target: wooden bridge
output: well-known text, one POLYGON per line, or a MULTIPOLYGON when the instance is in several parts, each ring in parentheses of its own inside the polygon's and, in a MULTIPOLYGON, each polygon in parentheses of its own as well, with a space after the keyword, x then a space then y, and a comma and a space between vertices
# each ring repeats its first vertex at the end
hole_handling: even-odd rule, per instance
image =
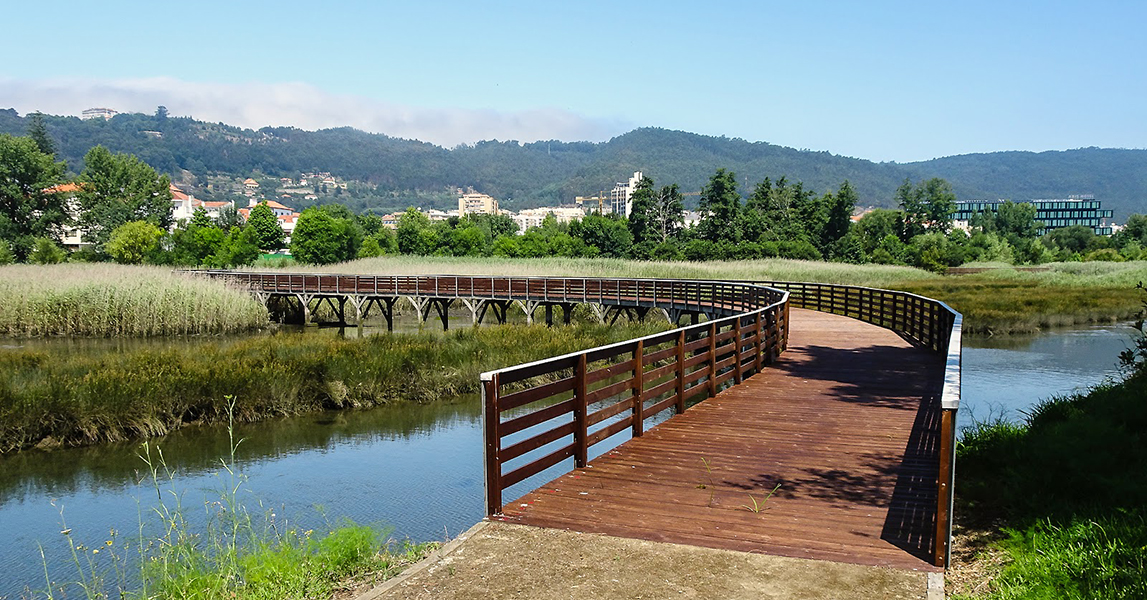
POLYGON ((322 297, 340 302, 386 304, 406 295, 416 307, 439 306, 442 317, 452 301, 464 303, 478 324, 490 305, 503 316, 513 302, 531 317, 538 308, 560 307, 567 316, 574 304, 591 304, 602 320, 659 310, 675 324, 688 314, 694 324, 650 336, 483 374, 487 514, 489 519, 711 547, 904 568, 937 570, 946 567, 949 553, 956 411, 960 393, 961 316, 941 302, 904 292, 812 283, 443 276, 393 277, 247 273, 211 273, 240 282, 266 301, 274 295, 301 294, 301 304, 322 297), (556 471, 559 476, 547 483, 534 480, 556 471))

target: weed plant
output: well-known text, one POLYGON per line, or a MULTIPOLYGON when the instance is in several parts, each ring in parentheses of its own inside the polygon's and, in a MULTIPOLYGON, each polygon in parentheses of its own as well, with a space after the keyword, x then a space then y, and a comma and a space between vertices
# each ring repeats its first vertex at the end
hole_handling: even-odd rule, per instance
MULTIPOLYGON (((107 540, 90 548, 81 543, 61 519, 62 530, 75 568, 72 581, 53 580, 45 563, 46 588, 41 597, 51 600, 79 597, 89 600, 193 598, 207 600, 329 598, 336 589, 376 583, 391 577, 407 565, 417 561, 437 545, 389 541, 380 530, 346 521, 319 532, 297 529, 270 511, 255 517, 239 497, 246 478, 234 470, 238 441, 231 437, 230 456, 221 460, 219 499, 205 503, 206 521, 202 527, 192 526, 173 472, 167 467, 160 449, 145 442, 140 455, 146 466, 146 477, 158 499, 150 513, 141 514, 138 534, 122 541, 114 530, 107 540)), ((227 399, 228 407, 235 408, 234 400, 227 399)))
POLYGON ((328 409, 364 408, 395 401, 426 402, 477 390, 480 372, 653 333, 664 327, 665 323, 628 326, 581 325, 549 328, 540 325, 484 327, 432 334, 377 335, 355 340, 283 333, 235 340, 198 339, 182 345, 98 353, 51 353, 41 350, 6 350, 0 353, 0 451, 8 452, 36 446, 75 445, 160 435, 191 422, 222 422, 228 413, 223 396, 232 393, 239 399, 233 413, 242 422, 328 409))
POLYGON ((61 335, 72 336, 145 336, 237 332, 268 325, 267 311, 246 292, 218 281, 178 274, 159 267, 75 263, 54 265, 10 265, 0 268, 0 334, 21 337, 61 335))

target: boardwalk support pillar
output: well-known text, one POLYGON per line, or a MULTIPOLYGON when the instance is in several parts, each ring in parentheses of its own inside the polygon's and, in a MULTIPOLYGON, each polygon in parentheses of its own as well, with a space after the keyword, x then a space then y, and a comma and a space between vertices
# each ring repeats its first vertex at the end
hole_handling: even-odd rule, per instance
POLYGON ((312 294, 296 293, 295 296, 299 302, 302 315, 302 324, 306 326, 312 325, 311 318, 311 312, 309 304, 314 297, 312 294))

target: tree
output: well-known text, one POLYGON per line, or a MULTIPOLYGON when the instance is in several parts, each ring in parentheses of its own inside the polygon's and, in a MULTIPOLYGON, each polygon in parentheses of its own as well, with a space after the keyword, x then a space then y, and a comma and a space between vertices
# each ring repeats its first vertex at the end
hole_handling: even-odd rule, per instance
POLYGON ((932 178, 915 186, 907 178, 897 190, 895 198, 904 213, 904 234, 907 240, 926 231, 933 232, 946 233, 951 229, 956 199, 950 183, 940 178, 932 178))
POLYGON ((28 127, 28 135, 42 153, 54 157, 58 151, 55 143, 48 131, 44 121, 43 114, 38 111, 30 115, 28 127))
POLYGON ((352 245, 353 233, 349 224, 343 219, 334 218, 327 212, 314 206, 305 210, 299 218, 292 236, 291 254, 302 263, 323 265, 350 260, 356 256, 358 248, 352 245))
POLYGON ((1028 203, 1016 203, 1009 200, 998 205, 994 218, 994 230, 1010 239, 1015 238, 1034 239, 1042 225, 1035 220, 1036 212, 1035 205, 1028 203))
POLYGON ((260 254, 260 249, 257 243, 257 234, 253 228, 232 228, 215 253, 206 260, 207 264, 213 267, 222 268, 251 265, 257 260, 260 254))
POLYGON ((214 225, 225 231, 243 226, 242 220, 235 205, 233 203, 222 207, 219 211, 218 215, 214 221, 214 225))
POLYGON ((266 202, 261 202, 250 210, 247 221, 246 228, 252 229, 254 243, 259 249, 267 251, 274 251, 284 247, 285 235, 277 218, 266 202))
POLYGON ((141 264, 156 248, 159 240, 164 232, 156 226, 145 221, 131 221, 120 226, 111 232, 104 250, 117 262, 123 264, 141 264))
POLYGON ((884 209, 875 209, 863 215, 851 228, 858 237, 864 252, 871 255, 889 235, 895 236, 898 240, 901 235, 900 226, 902 222, 902 213, 896 210, 884 209))
POLYGON ((66 254, 52 239, 45 237, 35 238, 33 250, 28 254, 28 261, 35 264, 57 264, 66 260, 66 254))
POLYGON ((710 178, 708 184, 701 190, 699 210, 702 216, 698 228, 698 235, 703 239, 715 242, 720 241, 737 242, 741 238, 738 226, 738 215, 741 210, 741 199, 737 189, 734 173, 721 168, 710 178))
POLYGON ((399 218, 396 232, 399 251, 403 254, 410 254, 427 255, 432 254, 437 244, 431 244, 431 236, 426 233, 430 228, 430 222, 428 217, 415 208, 409 207, 399 218))
POLYGON ((649 177, 643 175, 632 191, 630 198, 632 203, 630 213, 628 217, 628 228, 632 235, 635 244, 640 244, 652 240, 653 220, 652 210, 654 189, 654 181, 649 177))
POLYGON ((167 229, 172 224, 170 181, 166 175, 160 176, 155 170, 132 155, 112 153, 102 146, 95 146, 84 156, 85 167, 79 178, 81 188, 77 195, 83 212, 79 220, 86 230, 84 239, 94 244, 96 251, 103 252, 112 231, 129 221, 146 221, 162 229, 167 229))
POLYGON ((569 235, 582 241, 585 245, 594 247, 601 256, 616 258, 621 258, 627 256, 633 241, 633 237, 628 228, 625 221, 612 214, 608 216, 591 214, 570 224, 569 229, 569 235))
POLYGON ((55 187, 64 175, 65 165, 54 161, 51 155, 41 152, 33 139, 0 134, 0 236, 11 244, 13 252, 18 259, 24 259, 31 250, 34 238, 43 237, 59 240, 63 227, 71 220, 66 208, 67 194, 55 187))
POLYGON ((156 110, 155 114, 155 118, 161 123, 165 121, 168 117, 168 111, 167 107, 163 105, 159 105, 156 110))
POLYGON ((666 242, 677 235, 683 227, 684 219, 684 209, 683 198, 676 183, 658 190, 654 188, 652 179, 644 176, 636 187, 631 197, 633 201, 632 208, 628 221, 628 226, 633 238, 634 244, 657 244, 666 242))
POLYGON ((835 195, 826 196, 827 203, 826 208, 826 221, 822 233, 822 247, 827 248, 845 236, 849 231, 851 224, 851 216, 856 204, 857 196, 849 181, 845 180, 835 195))

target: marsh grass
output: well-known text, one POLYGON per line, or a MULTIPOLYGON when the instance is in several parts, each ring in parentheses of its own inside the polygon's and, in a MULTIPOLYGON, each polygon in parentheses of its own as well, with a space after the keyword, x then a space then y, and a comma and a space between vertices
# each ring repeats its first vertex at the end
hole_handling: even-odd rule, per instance
POLYGON ((1121 382, 1102 385, 1085 394, 1050 399, 1037 405, 1021 424, 997 420, 967 428, 958 447, 957 500, 973 527, 995 529, 1001 525, 1007 539, 999 545, 1007 558, 982 598, 1147 598, 1147 477, 1147 436, 1147 371, 1140 370, 1121 382))
POLYGON ((246 292, 217 281, 174 273, 168 269, 157 267, 75 263, 54 265, 12 265, 0 267, 0 334, 19 337, 52 336, 146 336, 238 332, 268 325, 267 311, 246 292))
MULTIPOLYGON (((77 597, 93 600, 117 598, 128 600, 191 598, 206 600, 282 600, 302 598, 329 598, 334 591, 350 584, 372 584, 389 578, 436 547, 436 543, 418 544, 391 540, 379 529, 350 522, 328 523, 321 531, 301 530, 269 510, 254 515, 240 497, 247 478, 234 469, 237 447, 231 422, 230 456, 220 459, 218 498, 203 503, 206 522, 193 526, 174 472, 166 465, 161 448, 145 443, 139 455, 146 467, 145 478, 158 499, 151 511, 141 512, 138 533, 123 541, 114 530, 104 542, 85 546, 61 518, 62 533, 68 545, 75 575, 70 581, 53 580, 46 561, 44 599, 53 600, 77 597)), ((235 408, 233 399, 225 399, 229 407, 235 408)))
POLYGON ((0 451, 7 452, 38 446, 78 445, 160 435, 191 422, 221 422, 228 416, 224 395, 235 395, 234 417, 242 422, 328 409, 364 408, 396 401, 427 402, 477 390, 480 372, 653 333, 665 327, 666 323, 628 326, 580 325, 567 327, 497 326, 438 333, 380 335, 351 339, 284 333, 233 340, 193 339, 183 344, 105 352, 57 352, 11 349, 0 352, 0 451))
POLYGON ((1042 264, 1039 272, 1020 271, 1008 265, 987 265, 999 267, 975 275, 941 276, 922 270, 903 266, 867 265, 776 259, 742 261, 677 262, 552 258, 528 259, 389 256, 305 269, 310 271, 397 275, 440 274, 515 276, 615 277, 803 281, 854 285, 907 291, 942 300, 965 315, 964 330, 971 334, 1028 333, 1048 328, 1131 319, 1140 307, 1133 288, 1137 281, 1147 280, 1147 261, 1116 263, 1095 262, 1042 264))

